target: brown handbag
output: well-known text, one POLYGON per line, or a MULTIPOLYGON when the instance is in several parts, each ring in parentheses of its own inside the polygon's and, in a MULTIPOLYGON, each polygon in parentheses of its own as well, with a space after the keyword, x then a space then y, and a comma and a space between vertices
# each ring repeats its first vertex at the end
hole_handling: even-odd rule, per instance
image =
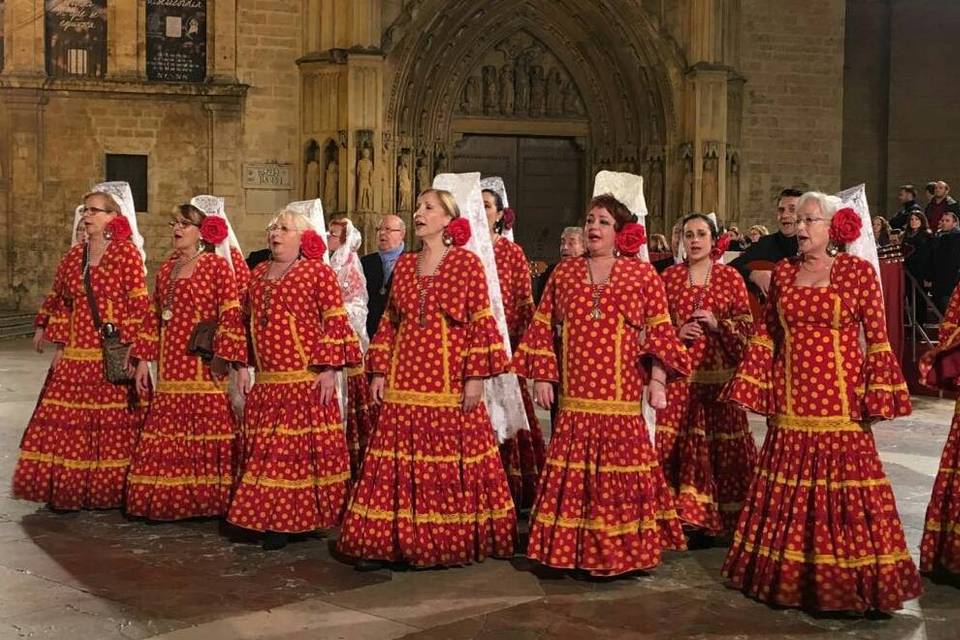
POLYGON ((102 323, 90 280, 87 251, 86 245, 84 251, 84 265, 83 280, 86 297, 94 325, 100 337, 105 376, 108 382, 119 385, 127 385, 133 383, 134 379, 128 372, 126 365, 132 344, 125 344, 121 342, 121 337, 118 329, 111 323, 102 323))
POLYGON ((214 339, 218 323, 217 318, 198 322, 192 331, 187 344, 187 352, 192 355, 200 356, 204 363, 208 364, 213 374, 218 377, 224 377, 229 371, 229 365, 227 361, 214 354, 214 339))

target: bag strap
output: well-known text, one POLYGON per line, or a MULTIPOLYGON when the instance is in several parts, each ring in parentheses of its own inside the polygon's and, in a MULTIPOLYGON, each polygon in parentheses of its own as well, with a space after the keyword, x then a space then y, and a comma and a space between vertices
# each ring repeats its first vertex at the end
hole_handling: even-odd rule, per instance
POLYGON ((84 244, 83 255, 83 281, 86 298, 91 314, 95 329, 99 332, 102 325, 101 319, 91 283, 88 259, 88 246, 84 244))

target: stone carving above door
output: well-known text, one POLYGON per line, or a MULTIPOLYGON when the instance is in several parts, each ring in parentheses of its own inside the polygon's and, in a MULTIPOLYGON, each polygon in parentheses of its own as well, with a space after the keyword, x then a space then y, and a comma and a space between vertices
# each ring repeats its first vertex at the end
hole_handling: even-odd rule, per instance
POLYGON ((457 115, 520 118, 582 119, 586 113, 581 95, 561 61, 543 44, 526 31, 519 31, 489 49, 466 77, 461 88, 457 110, 457 115))

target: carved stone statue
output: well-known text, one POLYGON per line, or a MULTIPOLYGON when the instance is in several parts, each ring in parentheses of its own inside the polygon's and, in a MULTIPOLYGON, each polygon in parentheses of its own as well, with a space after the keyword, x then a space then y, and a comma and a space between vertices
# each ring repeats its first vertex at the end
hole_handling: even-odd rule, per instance
POLYGON ((505 116, 513 115, 514 111, 514 98, 515 94, 514 79, 514 75, 512 65, 508 64, 501 69, 499 73, 500 87, 500 113, 505 116))
POLYGON ((338 210, 338 188, 339 176, 338 163, 336 159, 332 158, 328 163, 325 170, 324 187, 322 201, 325 209, 332 212, 338 210))
POLYGON ((475 76, 471 76, 467 81, 464 88, 461 106, 462 112, 468 114, 475 114, 480 111, 481 103, 480 85, 478 80, 475 76))
POLYGON ((525 114, 529 111, 530 101, 530 62, 528 56, 524 55, 520 55, 515 62, 516 67, 514 76, 515 92, 515 112, 521 114, 525 114))
POLYGON ((555 68, 549 73, 546 91, 546 110, 548 115, 552 117, 563 116, 563 84, 564 86, 563 78, 559 70, 555 68))
POLYGON ((546 106, 546 91, 544 69, 540 65, 536 65, 530 68, 530 115, 536 117, 544 117, 546 106))
POLYGON ((727 187, 728 193, 726 207, 725 218, 730 221, 736 221, 740 219, 740 171, 739 160, 736 155, 731 155, 729 162, 729 172, 727 180, 727 187))
POLYGON ((435 175, 438 175, 447 172, 447 168, 446 157, 444 153, 440 151, 435 158, 435 175))
POLYGON ((416 170, 417 184, 417 189, 419 193, 426 189, 430 188, 431 182, 427 161, 425 157, 422 156, 416 170))
POLYGON ((568 81, 565 87, 563 109, 565 114, 572 115, 584 115, 584 110, 583 105, 577 88, 572 81, 568 81))
POLYGON ((304 199, 315 199, 320 197, 320 169, 319 164, 315 158, 311 158, 308 162, 305 169, 304 193, 304 199))
POLYGON ((483 66, 482 74, 483 80, 483 112, 487 115, 492 115, 497 113, 499 106, 498 93, 499 95, 498 79, 497 68, 491 65, 483 66))
POLYGON ((357 164, 356 174, 358 187, 357 209, 360 211, 373 211, 373 162, 371 159, 371 151, 368 147, 364 147, 361 151, 361 157, 357 164))
POLYGON ((718 167, 719 161, 716 156, 706 156, 703 161, 702 190, 702 211, 707 212, 715 212, 719 215, 718 207, 719 203, 718 176, 718 167))
POLYGON ((413 188, 412 179, 409 167, 408 159, 406 155, 400 155, 399 164, 397 171, 398 195, 398 211, 409 211, 412 207, 412 196, 413 188))
POLYGON ((693 200, 694 199, 693 186, 694 173, 693 166, 693 157, 683 159, 683 188, 681 202, 682 208, 681 217, 695 210, 693 200))

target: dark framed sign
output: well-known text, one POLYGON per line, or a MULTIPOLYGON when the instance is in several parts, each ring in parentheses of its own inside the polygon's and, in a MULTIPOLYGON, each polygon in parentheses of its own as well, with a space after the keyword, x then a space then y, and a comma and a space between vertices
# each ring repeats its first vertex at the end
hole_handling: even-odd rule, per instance
POLYGON ((206 16, 206 0, 146 0, 146 72, 149 80, 176 82, 203 82, 206 77, 207 21, 206 16))
POLYGON ((44 0, 45 12, 46 66, 49 76, 105 76, 107 69, 107 19, 106 0, 44 0))

